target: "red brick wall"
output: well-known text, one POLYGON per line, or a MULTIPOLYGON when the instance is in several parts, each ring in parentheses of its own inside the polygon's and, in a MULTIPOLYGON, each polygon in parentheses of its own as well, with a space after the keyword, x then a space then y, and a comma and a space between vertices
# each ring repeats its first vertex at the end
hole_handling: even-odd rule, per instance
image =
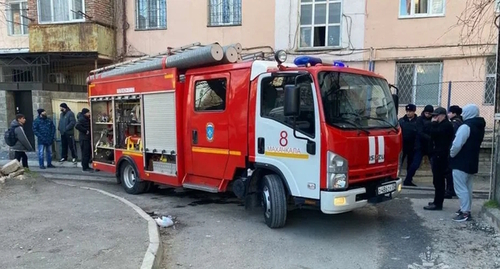
MULTIPOLYGON (((86 19, 86 21, 94 21, 109 26, 115 26, 114 18, 115 14, 114 7, 114 0, 85 0, 85 14, 93 19, 86 19)), ((30 23, 34 24, 38 24, 38 19, 37 6, 38 0, 27 0, 28 4, 28 15, 31 20, 30 23)))

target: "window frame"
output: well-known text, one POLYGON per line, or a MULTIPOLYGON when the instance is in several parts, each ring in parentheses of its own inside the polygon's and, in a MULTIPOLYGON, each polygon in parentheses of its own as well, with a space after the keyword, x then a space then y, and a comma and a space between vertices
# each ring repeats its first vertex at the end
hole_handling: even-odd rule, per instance
MULTIPOLYGON (((226 111, 227 109, 228 97, 229 89, 229 78, 225 76, 209 76, 211 77, 207 77, 199 78, 193 81, 193 109, 194 113, 221 113, 226 111), (199 82, 207 82, 213 80, 221 80, 222 78, 225 82, 225 94, 224 107, 223 109, 213 110, 201 110, 197 109, 197 86, 199 82)), ((211 88, 209 89, 213 91, 211 88)))
POLYGON ((407 19, 422 18, 443 17, 446 15, 446 0, 442 0, 443 2, 443 12, 441 13, 430 13, 432 4, 434 0, 427 0, 428 2, 428 13, 423 13, 415 14, 415 0, 409 0, 411 1, 411 5, 410 14, 406 15, 402 15, 401 13, 402 3, 403 0, 397 0, 399 1, 398 18, 401 19, 407 19))
POLYGON ((485 59, 485 81, 482 104, 485 106, 493 106, 495 101, 495 97, 496 85, 497 81, 496 80, 496 71, 497 67, 496 65, 497 57, 495 56, 487 56, 485 59), (492 96, 492 102, 487 102, 486 98, 487 90, 487 82, 488 78, 493 78, 494 80, 494 86, 492 90, 493 91, 492 96), (493 61, 494 65, 495 72, 493 73, 488 73, 488 60, 490 60, 491 59, 493 61))
POLYGON ((238 26, 242 26, 243 16, 242 0, 207 0, 208 2, 207 23, 207 27, 223 27, 238 26), (214 1, 220 2, 221 7, 226 1, 231 8, 231 1, 232 3, 232 12, 230 16, 231 18, 231 22, 225 23, 224 20, 223 7, 218 8, 211 2, 214 1), (213 9, 217 9, 221 16, 214 16, 221 19, 216 22, 212 22, 212 17, 213 9), (239 3, 239 13, 234 10, 237 10, 235 3, 239 3), (239 14, 239 18, 234 15, 239 14))
POLYGON ((7 20, 8 35, 11 36, 16 37, 21 36, 25 36, 29 35, 29 29, 27 24, 26 27, 26 31, 25 33, 24 28, 23 19, 27 20, 28 25, 29 24, 28 13, 28 1, 26 0, 10 0, 12 1, 7 1, 6 3, 8 10, 7 14, 8 22, 7 20), (15 34, 13 30, 14 26, 14 20, 13 13, 14 9, 12 7, 13 4, 18 4, 20 5, 19 9, 21 22, 21 34, 15 34), (25 5, 25 9, 23 8, 23 4, 25 5))
MULTIPOLYGON (((80 19, 71 19, 67 21, 54 21, 54 0, 49 0, 50 2, 51 16, 51 21, 42 21, 42 13, 40 12, 41 8, 41 4, 40 1, 42 0, 37 0, 37 13, 38 23, 41 24, 63 24, 79 22, 85 22, 86 20, 85 14, 86 10, 86 0, 81 0, 82 2, 82 18, 80 19)), ((70 11, 74 10, 73 5, 73 1, 70 0, 69 3, 68 9, 68 13, 70 17, 77 13, 70 11)))
MULTIPOLYGON (((418 107, 423 107, 427 104, 422 105, 417 103, 417 82, 418 78, 417 67, 419 65, 430 64, 439 65, 439 81, 435 83, 439 86, 437 101, 436 99, 436 104, 431 104, 438 107, 441 103, 442 99, 442 95, 443 87, 442 89, 443 79, 443 67, 444 65, 442 61, 430 61, 428 62, 396 62, 395 75, 395 81, 397 86, 400 87, 398 79, 398 65, 403 64, 407 64, 405 65, 412 64, 415 68, 414 67, 411 89, 412 89, 411 96, 411 103, 416 105, 418 107)), ((398 107, 403 107, 407 105, 406 103, 400 102, 398 107)), ((400 94, 401 96, 401 89, 400 94)))
POLYGON ((310 2, 304 2, 301 0, 299 0, 298 15, 298 23, 299 31, 298 29, 297 47, 299 51, 323 50, 326 49, 342 49, 343 31, 343 14, 344 0, 307 0, 310 2), (326 22, 325 24, 314 24, 315 10, 315 3, 326 4, 326 12, 325 16, 326 22), (332 3, 340 3, 340 18, 339 23, 328 23, 329 15, 329 5, 332 3), (328 46, 328 26, 339 26, 339 42, 338 46, 328 46), (325 46, 314 46, 314 27, 320 27, 325 26, 325 46), (311 20, 311 24, 305 25, 301 25, 301 12, 302 6, 306 6, 308 5, 312 6, 311 20), (301 46, 301 32, 302 28, 311 28, 311 38, 310 42, 311 46, 305 47, 301 46))
POLYGON ((162 30, 166 30, 168 25, 168 16, 167 12, 168 8, 168 2, 167 0, 135 0, 135 31, 141 31, 162 30), (145 1, 147 5, 150 1, 156 1, 158 7, 156 11, 157 19, 157 26, 155 27, 150 27, 149 24, 149 8, 146 13, 148 15, 145 19, 147 25, 143 28, 139 28, 139 22, 140 14, 139 4, 141 1, 145 1), (164 19, 165 17, 164 27, 162 24, 161 26, 160 7, 160 3, 163 1, 165 2, 165 14, 164 19))
MULTIPOLYGON (((259 92, 260 90, 259 97, 259 115, 261 118, 268 119, 293 129, 293 125, 287 123, 279 120, 275 118, 263 114, 263 107, 264 101, 263 103, 264 93, 265 87, 263 87, 263 83, 269 79, 273 80, 274 78, 271 76, 265 76, 260 80, 259 85, 259 92)), ((295 130, 300 133, 312 139, 316 139, 316 125, 319 123, 315 120, 318 118, 319 108, 317 105, 315 98, 316 92, 314 83, 312 82, 310 86, 312 101, 312 107, 314 115, 313 114, 314 124, 314 133, 312 134, 308 133, 301 129, 297 127, 295 130)), ((291 116, 287 117, 283 115, 284 118, 291 118, 291 116)), ((284 96, 284 84, 282 91, 284 96)), ((284 110, 284 105, 283 108, 284 110)))

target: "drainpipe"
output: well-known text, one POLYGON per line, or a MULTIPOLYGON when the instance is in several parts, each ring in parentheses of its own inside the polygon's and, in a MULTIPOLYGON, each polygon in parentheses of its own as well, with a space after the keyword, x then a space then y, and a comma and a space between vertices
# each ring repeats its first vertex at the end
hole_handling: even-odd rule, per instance
POLYGON ((130 25, 129 25, 127 21, 126 8, 126 0, 122 0, 122 35, 123 41, 122 39, 123 49, 122 47, 123 53, 123 57, 125 58, 128 53, 127 50, 128 45, 127 44, 127 37, 126 33, 130 25))

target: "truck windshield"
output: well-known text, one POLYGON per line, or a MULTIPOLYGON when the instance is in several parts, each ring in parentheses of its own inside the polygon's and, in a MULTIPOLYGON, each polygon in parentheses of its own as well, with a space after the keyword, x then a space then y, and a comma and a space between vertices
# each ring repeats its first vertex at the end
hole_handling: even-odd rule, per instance
POLYGON ((339 128, 358 129, 393 128, 397 125, 397 118, 396 111, 388 83, 384 80, 380 78, 362 75, 329 71, 318 73, 318 79, 323 106, 326 123, 339 128))

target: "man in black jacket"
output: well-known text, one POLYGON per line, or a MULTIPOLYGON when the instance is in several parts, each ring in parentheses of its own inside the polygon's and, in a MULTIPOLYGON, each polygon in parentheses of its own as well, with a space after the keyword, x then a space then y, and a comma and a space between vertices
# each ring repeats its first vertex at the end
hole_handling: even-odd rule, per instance
POLYGON ((90 141, 91 137, 90 132, 90 112, 88 108, 83 108, 81 112, 82 113, 78 113, 78 122, 75 127, 79 132, 79 139, 81 144, 82 160, 81 162, 83 171, 93 171, 89 166, 91 154, 91 146, 90 141))
POLYGON ((449 167, 449 162, 450 148, 453 141, 454 131, 452 123, 447 119, 447 110, 439 106, 432 114, 432 123, 430 128, 430 132, 432 149, 430 154, 431 156, 431 162, 433 177, 433 184, 435 188, 435 192, 434 201, 427 206, 424 207, 425 210, 442 210, 445 192, 445 179, 446 173, 449 167))
POLYGON ((407 161, 407 166, 406 171, 408 171, 413 161, 415 145, 416 133, 417 135, 416 120, 417 118, 415 112, 417 107, 413 104, 408 104, 406 107, 406 115, 399 119, 399 123, 402 129, 403 143, 403 152, 401 162, 403 165, 405 158, 407 161))
MULTIPOLYGON (((453 125, 454 129, 455 134, 456 133, 458 129, 463 122, 461 114, 462 114, 462 108, 461 108, 457 105, 453 105, 449 107, 448 112, 448 116, 453 125)), ((453 180, 453 176, 451 167, 450 167, 447 172, 446 177, 446 186, 445 199, 452 199, 456 194, 454 190, 453 180)))
POLYGON ((421 114, 416 121, 417 135, 416 133, 415 148, 414 155, 412 163, 410 167, 407 171, 407 174, 403 184, 406 186, 417 186, 412 182, 415 174, 421 164, 422 160, 424 156, 429 156, 430 146, 430 126, 431 122, 432 114, 434 110, 432 105, 427 105, 421 114))
POLYGON ((76 164, 77 157, 77 153, 75 149, 74 133, 74 129, 76 122, 75 115, 67 105, 66 103, 61 103, 60 108, 61 112, 59 122, 58 129, 60 133, 61 137, 62 151, 61 155, 62 155, 60 162, 66 161, 68 156, 68 146, 73 157, 72 161, 76 164))
POLYGON ((453 174, 455 191, 460 200, 460 210, 457 211, 457 215, 453 220, 460 222, 469 220, 471 216, 472 190, 472 182, 474 174, 478 173, 479 165, 479 160, 480 148, 484 138, 486 122, 483 118, 479 116, 479 109, 477 105, 473 104, 469 104, 463 107, 463 117, 464 121, 457 131, 450 150, 451 166, 453 170, 453 174))

